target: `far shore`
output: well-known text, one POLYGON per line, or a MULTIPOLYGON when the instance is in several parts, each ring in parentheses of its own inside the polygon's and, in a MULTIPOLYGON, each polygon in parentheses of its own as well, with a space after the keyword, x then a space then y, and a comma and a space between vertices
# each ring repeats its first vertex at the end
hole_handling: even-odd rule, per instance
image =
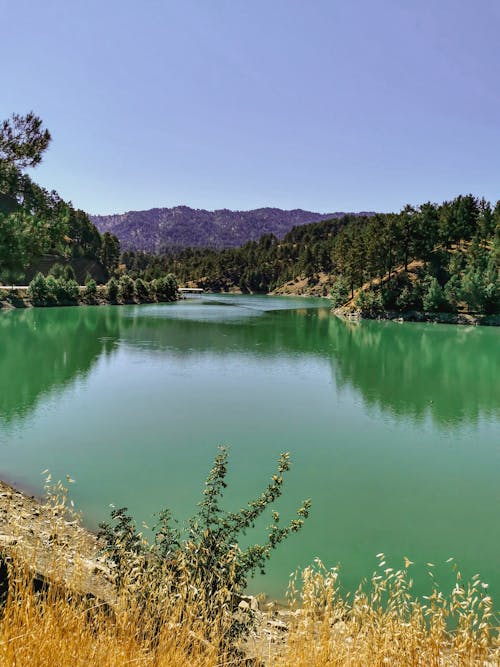
MULTIPOLYGON (((361 311, 349 305, 331 309, 333 316, 352 321, 369 320, 391 321, 400 323, 409 322, 447 324, 471 326, 500 326, 500 314, 486 314, 459 312, 455 313, 439 312, 409 311, 405 312, 395 311, 386 311, 370 313, 361 311)), ((124 301, 110 301, 100 291, 92 301, 81 297, 76 303, 66 303, 43 306, 34 306, 27 295, 28 286, 0 286, 0 311, 7 311, 15 309, 38 308, 92 306, 102 306, 139 305, 159 303, 172 303, 172 301, 142 300, 138 298, 124 301), (13 298, 2 298, 1 291, 14 293, 13 298)), ((276 290, 260 296, 268 296, 312 298, 319 298, 329 301, 329 296, 313 292, 301 291, 297 293, 276 290)), ((237 288, 229 290, 211 291, 207 290, 197 291, 195 295, 201 297, 205 295, 242 295, 246 294, 237 288)), ((178 299, 184 298, 182 292, 184 288, 180 288, 178 299)), ((80 286, 79 290, 83 293, 85 286, 80 286)))

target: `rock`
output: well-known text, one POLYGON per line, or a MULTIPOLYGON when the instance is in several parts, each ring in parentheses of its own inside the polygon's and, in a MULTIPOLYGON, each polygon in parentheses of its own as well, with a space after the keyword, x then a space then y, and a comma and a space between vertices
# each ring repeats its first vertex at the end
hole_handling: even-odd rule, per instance
POLYGON ((259 603, 256 597, 252 596, 238 596, 239 603, 238 604, 238 608, 244 610, 259 611, 259 603))

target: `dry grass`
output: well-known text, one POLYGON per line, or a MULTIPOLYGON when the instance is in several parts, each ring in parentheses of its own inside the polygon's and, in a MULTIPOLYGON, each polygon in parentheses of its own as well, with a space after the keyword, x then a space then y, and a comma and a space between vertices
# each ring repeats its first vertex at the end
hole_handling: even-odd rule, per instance
MULTIPOLYGON (((419 599, 412 593, 411 564, 407 559, 399 571, 388 567, 381 553, 377 570, 368 582, 351 595, 340 593, 338 568, 328 570, 318 561, 292 581, 289 592, 290 608, 275 616, 257 611, 253 640, 248 642, 246 657, 241 657, 230 650, 228 638, 233 618, 230 590, 218 591, 209 598, 203 594, 204 582, 186 573, 194 571, 178 563, 175 578, 166 572, 161 577, 143 561, 138 561, 111 602, 87 595, 88 559, 78 557, 79 543, 71 544, 71 576, 68 581, 68 547, 52 533, 50 543, 44 544, 47 579, 55 583, 35 591, 32 549, 25 551, 21 542, 9 549, 9 587, 4 606, 0 610, 0 667, 117 667, 121 665, 219 667, 234 665, 267 665, 275 667, 344 665, 355 666, 426 666, 500 665, 498 635, 492 601, 479 577, 466 584, 456 571, 456 584, 449 596, 436 589, 427 599, 419 599)), ((55 520, 51 528, 55 532, 61 527, 61 502, 53 502, 55 520)), ((79 532, 74 532, 72 540, 78 540, 79 532)))
POLYGON ((337 588, 338 569, 326 570, 320 562, 301 573, 302 587, 299 594, 292 582, 292 604, 296 609, 291 615, 290 628, 287 640, 272 664, 278 667, 291 665, 320 667, 334 665, 364 666, 369 665, 428 666, 499 665, 498 630, 495 626, 491 596, 487 596, 487 587, 476 575, 470 583, 462 584, 460 572, 456 571, 456 585, 448 597, 436 588, 429 597, 420 600, 412 593, 411 562, 405 559, 405 567, 396 571, 386 565, 381 553, 379 567, 367 585, 362 586, 351 596, 341 596, 337 588))

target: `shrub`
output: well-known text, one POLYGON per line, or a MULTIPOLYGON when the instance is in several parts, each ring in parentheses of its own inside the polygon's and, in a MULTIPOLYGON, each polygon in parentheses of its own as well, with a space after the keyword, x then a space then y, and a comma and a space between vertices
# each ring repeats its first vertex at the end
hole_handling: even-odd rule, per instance
POLYGON ((376 292, 372 290, 361 290, 356 298, 355 305, 361 312, 362 315, 366 317, 375 317, 384 311, 384 306, 380 292, 376 292))
POLYGON ((332 301, 332 306, 336 308, 341 306, 345 304, 349 299, 350 290, 348 282, 345 278, 338 277, 335 281, 332 288, 330 293, 330 297, 332 301))
POLYGON ((470 310, 489 313, 495 313, 500 311, 500 284, 498 276, 498 271, 493 260, 491 261, 484 272, 478 269, 471 269, 465 273, 462 282, 461 297, 467 304, 470 310))
POLYGON ((118 282, 113 276, 107 283, 105 289, 105 294, 107 299, 112 303, 116 303, 118 296, 118 282))
POLYGON ((46 279, 47 290, 48 292, 47 301, 47 305, 58 305, 58 289, 59 291, 58 281, 55 277, 49 274, 46 279))
POLYGON ((87 274, 85 280, 85 286, 87 287, 91 286, 91 288, 92 290, 94 285, 97 289, 97 284, 96 282, 90 274, 87 274))
POLYGON ((45 276, 39 271, 29 284, 28 294, 35 306, 43 306, 48 305, 49 297, 49 288, 45 276))
POLYGON ((449 305, 451 310, 455 311, 458 309, 458 305, 462 297, 462 287, 460 275, 456 274, 457 275, 452 275, 444 287, 444 294, 445 298, 449 305))
MULTIPOLYGON (((290 468, 289 454, 282 454, 279 459, 277 473, 260 496, 235 513, 224 511, 221 505, 226 482, 228 453, 221 447, 206 482, 202 500, 197 513, 188 523, 187 534, 182 534, 173 523, 172 515, 168 510, 160 511, 158 523, 154 528, 155 538, 153 545, 147 544, 125 508, 113 510, 111 514, 113 524, 101 523, 99 536, 105 540, 105 554, 113 566, 118 587, 125 582, 129 583, 147 572, 146 579, 156 578, 161 588, 161 581, 173 574, 173 588, 176 588, 175 578, 181 570, 192 583, 196 582, 198 600, 215 616, 219 613, 220 594, 224 593, 229 614, 233 612, 238 595, 243 594, 248 578, 258 570, 262 573, 273 549, 291 534, 300 530, 309 513, 310 501, 305 501, 297 511, 297 517, 284 526, 279 526, 279 513, 272 511, 273 522, 263 545, 255 544, 242 551, 238 544, 238 540, 282 493, 284 475, 290 468)), ((232 634, 237 634, 240 629, 233 620, 232 634)))
POLYGON ((167 274, 166 276, 159 278, 155 281, 155 293, 158 301, 167 301, 165 302, 175 301, 178 297, 178 284, 173 274, 167 274))
POLYGON ((412 288, 412 286, 404 286, 396 300, 396 305, 397 309, 403 311, 416 310, 420 308, 422 303, 420 294, 418 289, 412 288))
POLYGON ((125 302, 129 302, 134 300, 136 293, 135 284, 131 277, 126 274, 120 278, 118 285, 118 295, 121 300, 125 302))
POLYGON ((452 310, 447 300, 443 289, 436 278, 431 275, 426 281, 427 288, 424 292, 422 302, 424 311, 433 312, 444 312, 452 310))
POLYGON ((135 290, 137 297, 140 302, 145 302, 151 300, 151 295, 150 286, 143 281, 142 279, 138 278, 135 282, 135 290))
MULTIPOLYGON (((55 302, 60 305, 72 305, 78 302, 79 294, 79 287, 76 281, 72 279, 67 280, 62 278, 52 280, 50 290, 53 295, 55 302)), ((48 281, 51 277, 49 275, 48 281)))
POLYGON ((94 301, 97 295, 97 285, 95 280, 88 275, 85 282, 85 290, 84 295, 86 299, 90 302, 94 301))
POLYGON ((380 300, 383 307, 385 309, 391 310, 397 307, 397 300, 400 293, 403 287, 400 283, 397 278, 391 278, 380 287, 380 300))

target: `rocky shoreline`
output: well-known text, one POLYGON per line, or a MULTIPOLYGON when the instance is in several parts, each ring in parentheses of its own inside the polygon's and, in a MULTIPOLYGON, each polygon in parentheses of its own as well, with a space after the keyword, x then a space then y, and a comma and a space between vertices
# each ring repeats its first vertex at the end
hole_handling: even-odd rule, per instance
POLYGON ((445 324, 476 326, 500 326, 500 314, 484 315, 486 314, 456 313, 412 311, 402 312, 398 311, 366 312, 348 307, 340 307, 332 309, 332 313, 337 316, 346 319, 357 321, 364 319, 375 320, 385 320, 403 323, 404 322, 436 323, 445 324))
POLYGON ((38 581, 49 581, 65 586, 77 581, 79 592, 111 603, 114 597, 111 580, 106 567, 99 555, 100 546, 96 536, 82 527, 77 514, 73 515, 59 502, 45 503, 23 492, 0 480, 0 558, 7 559, 13 556, 18 556, 26 563, 38 581))
MULTIPOLYGON (((96 599, 111 609, 117 600, 110 572, 100 553, 101 545, 96 535, 82 527, 80 517, 68 509, 64 497, 58 501, 57 496, 49 502, 42 501, 35 496, 21 491, 4 481, 0 480, 0 598, 8 589, 8 570, 3 564, 13 557, 20 558, 28 567, 32 574, 35 587, 61 586, 88 599, 96 599)), ((297 613, 285 608, 278 603, 247 595, 241 597, 235 614, 243 620, 253 617, 252 629, 242 647, 247 658, 257 664, 266 664, 266 659, 276 654, 284 644, 291 619, 297 613)), ((59 490, 64 494, 64 487, 58 486, 59 490)))

